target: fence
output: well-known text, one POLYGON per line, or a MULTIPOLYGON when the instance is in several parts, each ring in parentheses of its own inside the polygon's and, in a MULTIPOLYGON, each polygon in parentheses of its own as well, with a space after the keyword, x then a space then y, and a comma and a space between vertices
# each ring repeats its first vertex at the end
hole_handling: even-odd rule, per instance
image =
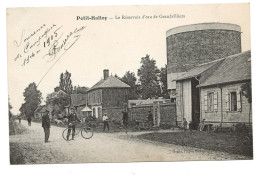
POLYGON ((176 123, 177 118, 176 113, 176 104, 174 103, 168 103, 154 102, 153 104, 143 105, 135 105, 131 106, 129 111, 130 113, 130 120, 133 121, 146 121, 149 111, 151 111, 153 115, 154 123, 154 124, 160 126, 158 125, 166 124, 171 125, 175 125, 176 123))

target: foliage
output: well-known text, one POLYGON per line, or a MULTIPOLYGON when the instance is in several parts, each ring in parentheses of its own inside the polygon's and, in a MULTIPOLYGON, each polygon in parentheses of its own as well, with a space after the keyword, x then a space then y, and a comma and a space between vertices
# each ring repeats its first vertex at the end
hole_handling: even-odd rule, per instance
MULTIPOLYGON (((73 88, 71 78, 71 73, 69 73, 66 69, 66 72, 65 73, 61 73, 60 78, 59 87, 59 90, 63 90, 64 92, 68 94, 72 94, 73 88)), ((56 86, 57 89, 56 90, 58 89, 56 86)))
POLYGON ((250 103, 252 102, 252 93, 251 82, 247 82, 247 83, 242 84, 241 87, 242 94, 247 98, 249 104, 250 103))
POLYGON ((41 103, 42 98, 42 94, 37 88, 36 84, 33 82, 34 83, 30 83, 25 89, 23 94, 24 98, 24 102, 25 101, 20 108, 20 110, 21 114, 26 116, 27 117, 32 117, 34 114, 34 112, 41 103))
POLYGON ((116 74, 113 76, 120 80, 122 79, 116 74))
POLYGON ((8 96, 8 108, 9 114, 9 118, 10 120, 12 116, 11 109, 13 108, 11 104, 10 103, 10 98, 8 96))
POLYGON ((161 93, 164 98, 170 98, 167 88, 167 65, 164 65, 166 66, 161 68, 159 78, 160 76, 161 90, 162 92, 161 93))
POLYGON ((235 128, 235 132, 246 134, 248 134, 250 130, 249 127, 246 126, 245 123, 238 123, 234 126, 235 128))
POLYGON ((250 123, 250 118, 251 110, 252 96, 252 91, 251 82, 248 82, 241 85, 242 96, 243 95, 247 98, 249 105, 250 103, 249 116, 249 125, 250 123))
POLYGON ((63 96, 61 97, 56 97, 52 100, 52 104, 53 106, 58 105, 61 112, 62 111, 65 109, 65 106, 69 105, 70 101, 70 97, 68 96, 63 96))
POLYGON ((89 88, 84 86, 80 87, 81 86, 74 86, 73 93, 74 94, 87 94, 87 92, 89 88))
POLYGON ((122 81, 130 86, 129 98, 130 100, 133 99, 137 99, 139 96, 137 90, 137 83, 136 85, 137 78, 136 78, 134 73, 129 71, 128 70, 122 78, 120 78, 121 80, 122 81))
POLYGON ((154 59, 150 59, 150 57, 149 55, 145 55, 147 56, 141 58, 141 66, 138 70, 138 74, 140 83, 140 89, 142 98, 146 99, 149 98, 155 98, 161 95, 161 89, 159 83, 159 75, 160 71, 157 67, 156 65, 156 61, 154 59))

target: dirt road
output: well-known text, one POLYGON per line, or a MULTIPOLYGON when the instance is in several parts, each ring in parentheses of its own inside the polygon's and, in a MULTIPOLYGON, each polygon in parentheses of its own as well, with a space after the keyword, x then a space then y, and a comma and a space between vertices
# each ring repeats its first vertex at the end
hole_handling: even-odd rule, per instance
POLYGON ((58 163, 76 163, 99 162, 120 162, 153 161, 171 161, 194 160, 224 160, 243 159, 247 159, 247 157, 225 153, 181 146, 152 142, 135 138, 137 133, 131 133, 125 134, 124 132, 112 133, 95 133, 91 139, 87 140, 79 136, 73 141, 65 141, 61 135, 64 128, 53 126, 51 127, 50 142, 48 143, 44 143, 44 134, 40 123, 32 123, 31 127, 27 127, 26 121, 22 121, 22 125, 26 127, 28 130, 25 134, 11 135, 10 137, 11 155, 13 159, 21 158, 19 164, 35 164, 58 163))

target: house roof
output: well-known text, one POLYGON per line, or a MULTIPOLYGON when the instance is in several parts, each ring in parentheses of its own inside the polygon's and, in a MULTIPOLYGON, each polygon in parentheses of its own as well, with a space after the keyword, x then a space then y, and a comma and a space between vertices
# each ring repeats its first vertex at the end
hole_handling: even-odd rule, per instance
POLYGON ((201 64, 196 66, 185 73, 184 74, 177 78, 177 80, 180 80, 189 79, 197 76, 209 69, 220 62, 224 60, 223 57, 222 59, 216 60, 212 62, 201 64))
POLYGON ((34 113, 42 113, 46 112, 47 108, 45 105, 41 105, 39 106, 38 106, 36 110, 35 109, 34 113))
POLYGON ((86 105, 81 111, 84 112, 92 112, 92 110, 90 109, 91 108, 86 105))
POLYGON ((93 86, 87 91, 90 91, 95 89, 104 88, 130 88, 130 86, 113 76, 109 76, 106 80, 102 79, 93 86))
POLYGON ((85 94, 71 94, 71 106, 75 106, 73 107, 78 106, 85 105, 87 101, 87 95, 85 94))
POLYGON ((223 62, 219 64, 217 68, 202 82, 201 81, 200 87, 213 85, 220 84, 235 82, 247 80, 251 80, 251 52, 249 49, 249 51, 226 57, 223 62))

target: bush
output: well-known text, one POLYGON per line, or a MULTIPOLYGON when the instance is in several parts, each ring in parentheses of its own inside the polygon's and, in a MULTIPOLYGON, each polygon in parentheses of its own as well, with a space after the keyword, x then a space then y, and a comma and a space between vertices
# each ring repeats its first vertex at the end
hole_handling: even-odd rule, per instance
POLYGON ((233 126, 235 127, 234 131, 238 133, 248 134, 250 130, 250 127, 246 126, 246 124, 244 123, 239 123, 233 126))

